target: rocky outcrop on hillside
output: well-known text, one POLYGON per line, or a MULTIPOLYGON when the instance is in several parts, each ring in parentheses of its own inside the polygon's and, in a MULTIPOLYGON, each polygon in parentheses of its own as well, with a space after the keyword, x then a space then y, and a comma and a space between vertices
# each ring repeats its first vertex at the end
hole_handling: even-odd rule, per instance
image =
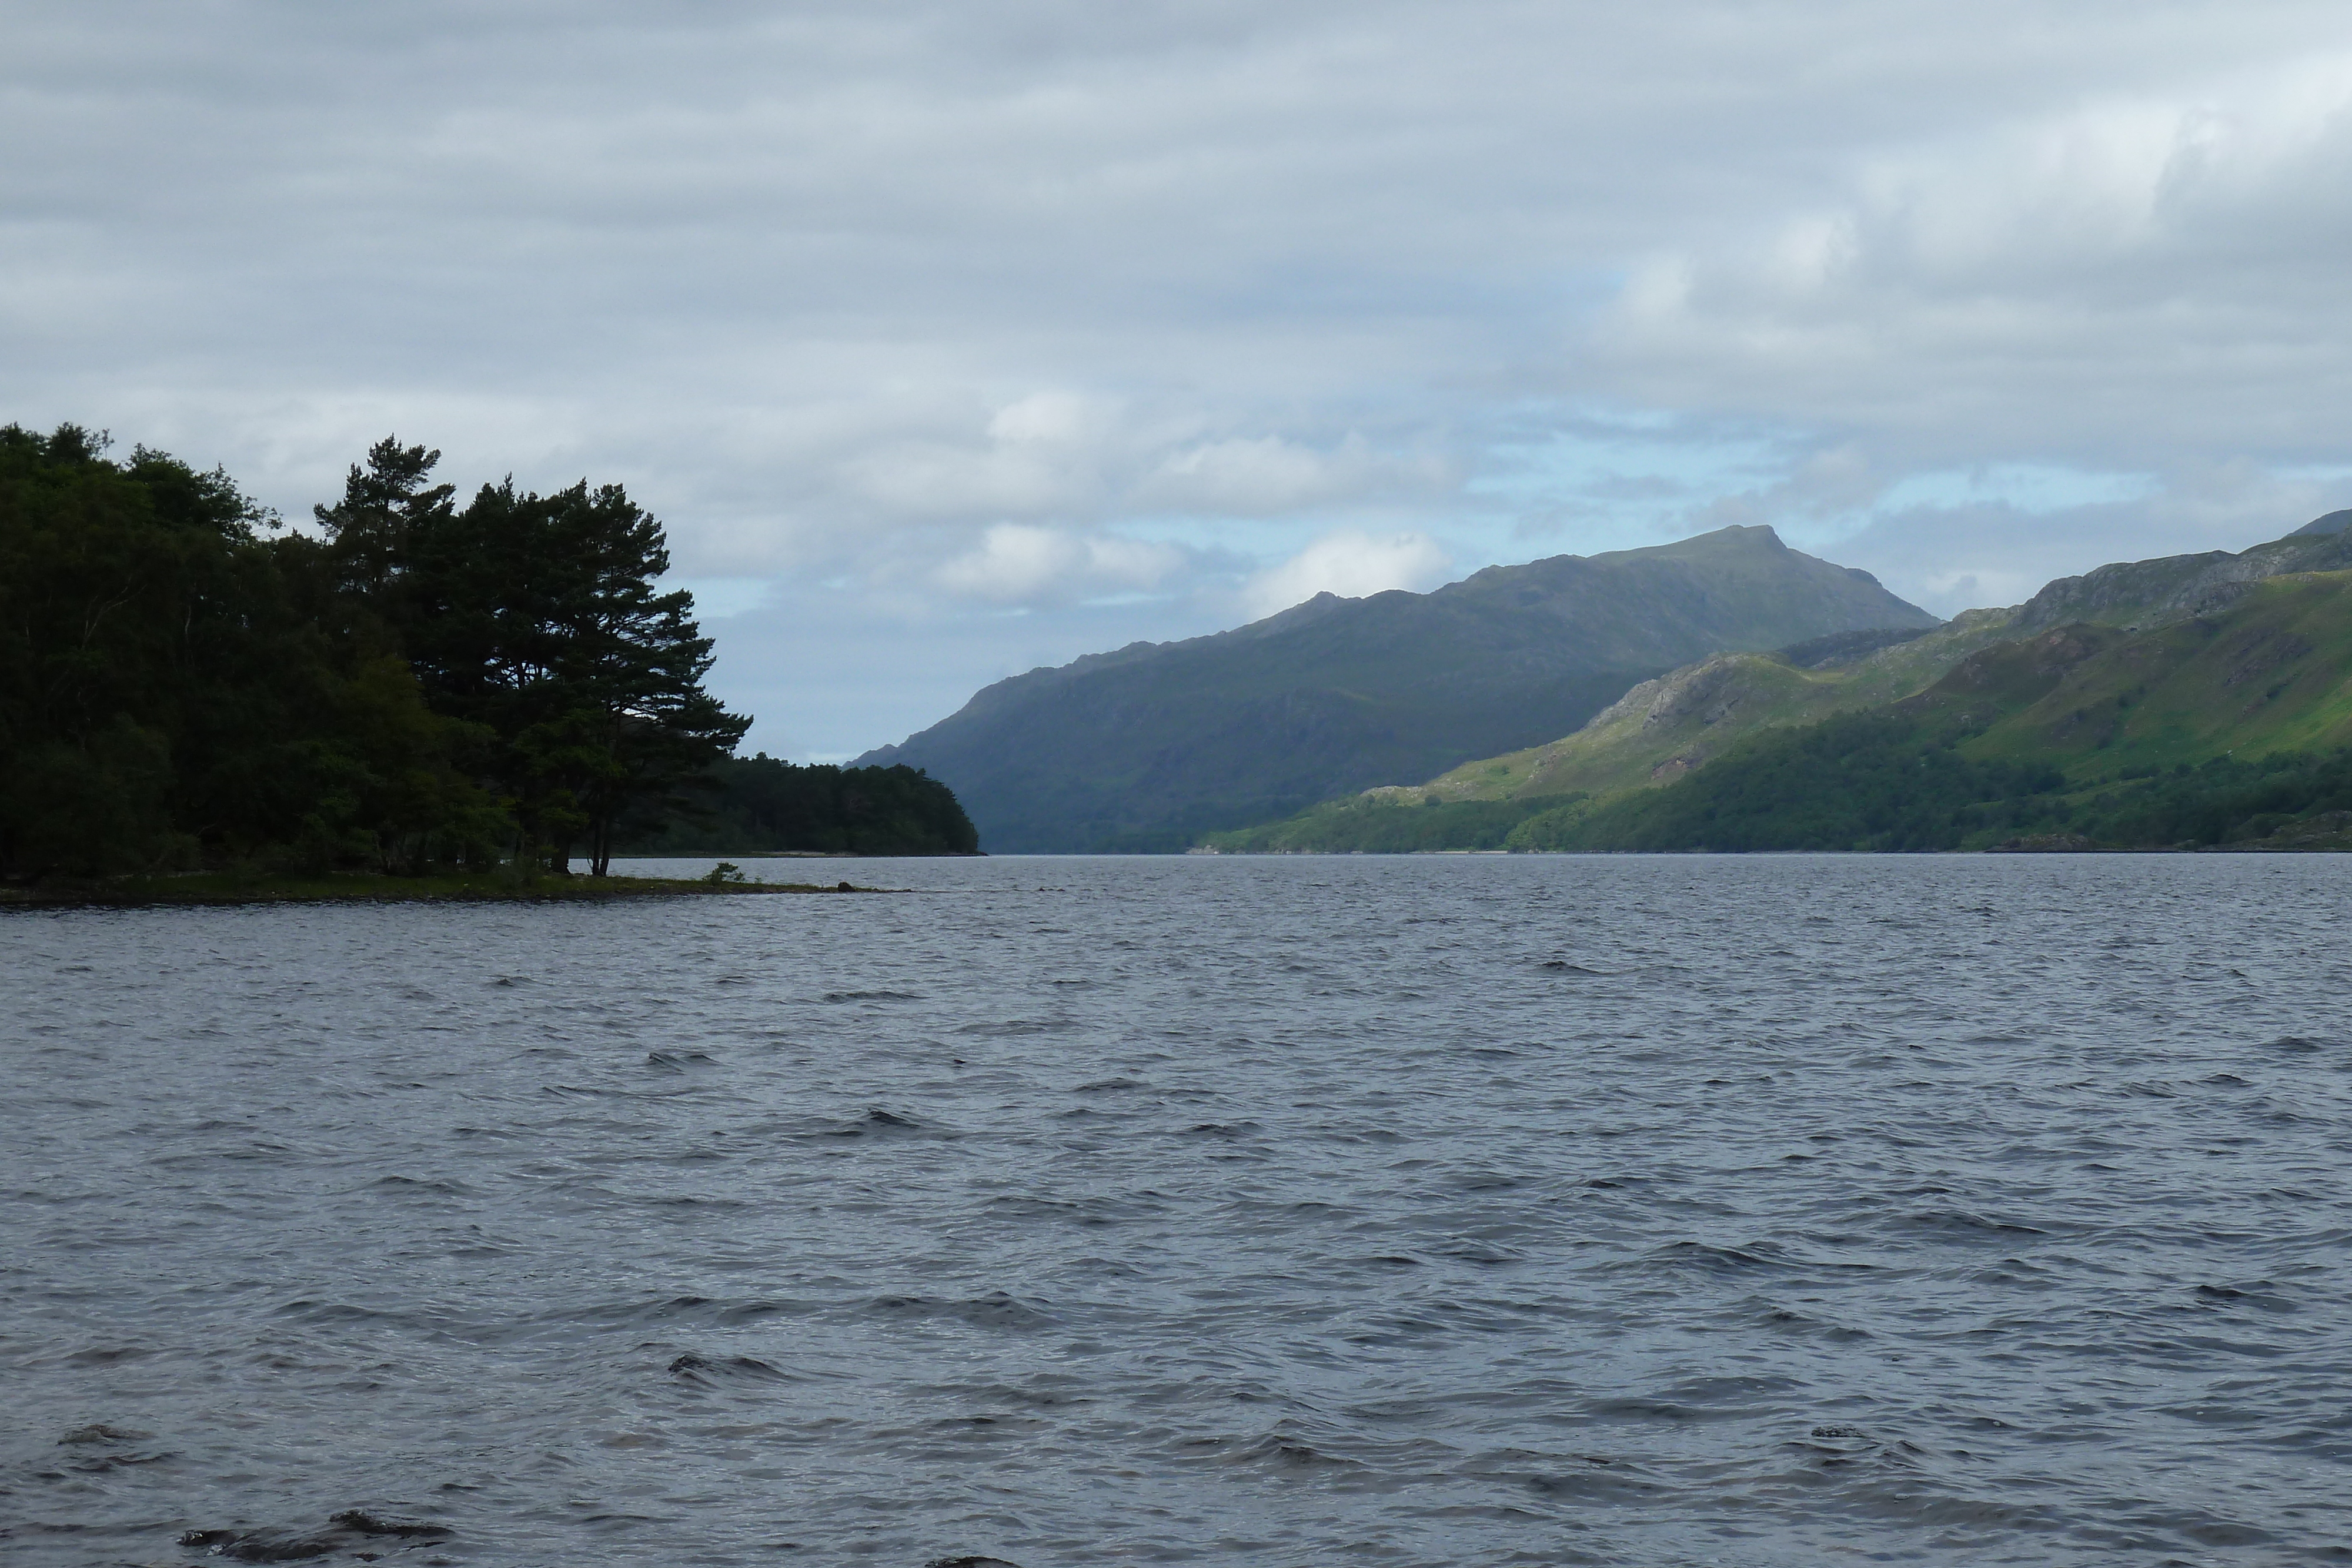
POLYGON ((2020 608, 2011 625, 2020 634, 2075 622, 2113 622, 2127 619, 2138 630, 2224 611, 2242 598, 2246 584, 2289 573, 2352 570, 2352 533, 2334 519, 2352 519, 2352 511, 2329 514, 2279 539, 2238 552, 2216 551, 2103 566, 2086 574, 2054 580, 2020 608))

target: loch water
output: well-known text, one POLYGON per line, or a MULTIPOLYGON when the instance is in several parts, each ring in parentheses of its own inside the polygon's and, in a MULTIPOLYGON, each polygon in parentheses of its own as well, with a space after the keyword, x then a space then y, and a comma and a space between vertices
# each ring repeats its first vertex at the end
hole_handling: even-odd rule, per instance
POLYGON ((16 1568, 250 1560, 278 1550, 416 1564, 1341 1564, 2301 1563, 2352 1561, 2352 856, 1047 858, 815 864, 893 893, 576 904, 18 912, 0 916, 0 1558, 16 1568))

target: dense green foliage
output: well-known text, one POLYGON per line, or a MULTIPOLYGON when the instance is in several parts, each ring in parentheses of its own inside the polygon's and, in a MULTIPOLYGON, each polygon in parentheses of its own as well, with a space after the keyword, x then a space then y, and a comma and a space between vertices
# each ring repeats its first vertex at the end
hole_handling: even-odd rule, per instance
POLYGON ((499 831, 498 805, 472 779, 485 736, 431 707, 388 635, 349 626, 339 612, 332 553, 315 539, 260 538, 267 517, 221 473, 204 474, 144 447, 115 463, 83 432, 68 425, 47 436, 0 427, 0 873, 96 874, 193 866, 203 856, 247 857, 268 852, 313 864, 372 860, 387 866, 467 851, 499 831))
POLYGON ((2297 823, 2352 809, 2352 749, 2326 754, 2282 753, 2245 761, 2224 758, 2164 771, 2135 767, 2116 777, 2072 784, 2051 762, 1971 758, 1961 747, 1969 733, 1937 729, 1917 717, 1879 713, 1838 716, 1815 727, 1763 732, 1702 771, 1661 789, 1620 796, 1599 805, 1568 804, 1531 818, 1506 839, 1508 848, 1542 851, 1925 851, 1988 848, 2020 840, 2061 840, 2085 847, 2178 848, 2262 841, 2297 823))
POLYGON ((518 492, 511 482, 484 486, 462 510, 453 507, 450 486, 426 485, 436 455, 386 440, 350 474, 342 501, 316 510, 340 569, 342 591, 394 632, 434 708, 494 735, 492 781, 515 819, 519 844, 543 846, 556 870, 565 869, 572 844, 583 840, 595 874, 604 875, 616 835, 687 804, 680 789, 732 749, 751 721, 726 712, 701 686, 712 649, 692 619, 691 595, 653 587, 669 565, 662 528, 617 486, 580 484, 549 496, 518 492))
POLYGON ((629 838, 621 852, 646 855, 796 852, 887 855, 974 853, 978 849, 978 835, 951 791, 919 770, 905 767, 844 768, 828 765, 797 766, 761 755, 717 763, 709 772, 710 789, 697 805, 671 817, 659 831, 629 838))
POLYGON ((1266 821, 1369 786, 1428 777, 1464 760, 1547 741, 1572 729, 1639 681, 1719 650, 1775 648, 1835 632, 1934 622, 1864 575, 1789 550, 1768 528, 1733 528, 1669 546, 1493 568, 1425 595, 1394 591, 1349 601, 1326 595, 1237 631, 1167 645, 1141 644, 997 683, 942 723, 860 761, 919 765, 956 789, 991 847, 1001 852, 1174 852, 1213 831, 1266 821))
POLYGON ((662 528, 616 487, 580 485, 547 497, 487 485, 461 508, 451 486, 429 483, 438 454, 385 440, 350 473, 342 498, 318 510, 319 537, 286 533, 227 478, 141 447, 121 462, 78 427, 46 434, 0 428, 0 873, 17 879, 174 872, 211 865, 278 873, 352 868, 418 875, 442 866, 566 869, 583 844, 600 875, 619 836, 649 834, 711 792, 745 824, 857 847, 887 840, 971 848, 969 825, 939 786, 726 759, 750 721, 726 712, 700 685, 712 656, 686 594, 655 588, 668 564, 662 528))
POLYGON ((1712 851, 1799 850, 1916 851, 1956 848, 1971 839, 2035 827, 2049 815, 2036 800, 2064 788, 2063 776, 2047 764, 1974 760, 1955 748, 1961 736, 1906 716, 1875 713, 1835 716, 1813 727, 1761 732, 1700 771, 1666 787, 1624 795, 1593 808, 1561 807, 1532 818, 1513 832, 1508 847, 1535 850, 1712 851))
POLYGON ((2247 760, 2223 757, 2161 770, 2144 765, 2071 781, 2051 761, 1970 756, 1979 727, 1941 725, 1917 714, 1879 712, 1836 716, 1818 725, 1755 734, 1706 768, 1664 787, 1595 800, 1582 795, 1514 801, 1433 801, 1415 806, 1373 798, 1330 803, 1286 821, 1212 837, 1211 846, 1234 852, 1402 852, 1497 848, 1536 852, 1951 851, 2026 842, 2037 847, 2197 848, 2227 845, 2336 848, 2352 835, 2352 747, 2324 753, 2284 751, 2247 760))
POLYGON ((1584 799, 1580 795, 1501 800, 1447 800, 1430 798, 1414 806, 1355 797, 1326 803, 1297 816, 1272 824, 1208 835, 1205 844, 1222 852, 1265 853, 1315 852, 1343 853, 1391 853, 1502 850, 1513 831, 1528 819, 1584 799))
POLYGON ((2254 759, 2216 758, 2193 767, 2183 763, 2162 774, 2141 768, 2127 769, 2123 787, 2103 791, 2072 807, 2070 827, 2095 841, 2135 846, 2199 846, 2282 838, 2283 831, 2329 814, 2352 811, 2352 747, 2325 754, 2283 752, 2254 759))

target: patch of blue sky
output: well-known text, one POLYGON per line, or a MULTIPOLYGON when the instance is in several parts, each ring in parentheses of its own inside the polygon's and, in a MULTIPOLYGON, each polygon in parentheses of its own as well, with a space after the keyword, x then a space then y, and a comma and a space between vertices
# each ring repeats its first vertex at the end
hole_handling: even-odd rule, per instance
POLYGON ((1875 514, 2001 505, 2030 514, 2047 514, 2095 506, 2123 504, 2144 499, 2160 491, 2161 482, 2155 474, 2091 471, 2055 465, 2003 463, 1966 469, 1947 469, 1908 476, 1888 487, 1866 510, 1875 514))
POLYGON ((1086 598, 1079 601, 1084 608, 1094 609, 1118 608, 1141 604, 1157 604, 1173 602, 1179 596, 1173 593, 1128 591, 1101 596, 1086 598))
POLYGON ((1192 553, 1199 569, 1208 573, 1237 574, 1261 569, 1292 557, 1322 536, 1342 528, 1375 534, 1431 530, 1431 520, 1423 511, 1356 506, 1291 516, 1208 516, 1169 514, 1121 518, 1110 535, 1118 538, 1176 546, 1192 553))
POLYGON ((1797 459, 1786 439, 1748 429, 1706 429, 1673 414, 1633 411, 1554 416, 1528 422, 1549 426, 1486 445, 1465 493, 1475 507, 1460 532, 1489 534, 1501 559, 1525 557, 1538 542, 1580 552, 1645 545, 1709 526, 1696 514, 1719 498, 1754 491, 1786 478, 1797 459))
POLYGON ((2281 466, 2272 470, 2277 478, 2289 483, 2325 483, 2352 479, 2352 464, 2310 464, 2281 466))

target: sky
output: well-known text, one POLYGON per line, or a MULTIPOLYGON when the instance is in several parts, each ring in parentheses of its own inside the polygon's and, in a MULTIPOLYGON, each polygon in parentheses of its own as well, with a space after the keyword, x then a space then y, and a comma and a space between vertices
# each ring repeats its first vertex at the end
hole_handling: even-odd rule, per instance
POLYGON ((215 465, 295 522, 384 434, 437 447, 455 483, 617 481, 668 526, 675 566, 719 645, 712 688, 757 720, 750 746, 802 760, 841 760, 936 722, 992 680, 1086 653, 1236 626, 1316 593, 1430 588, 1490 564, 1659 543, 1730 523, 1763 524, 1938 612, 2020 601, 2048 579, 2118 559, 2257 543, 2352 500, 2352 7, 2306 3, 1696 3, 938 0, 633 5, 599 1, 0 0, 0 422, 81 424, 215 465))

